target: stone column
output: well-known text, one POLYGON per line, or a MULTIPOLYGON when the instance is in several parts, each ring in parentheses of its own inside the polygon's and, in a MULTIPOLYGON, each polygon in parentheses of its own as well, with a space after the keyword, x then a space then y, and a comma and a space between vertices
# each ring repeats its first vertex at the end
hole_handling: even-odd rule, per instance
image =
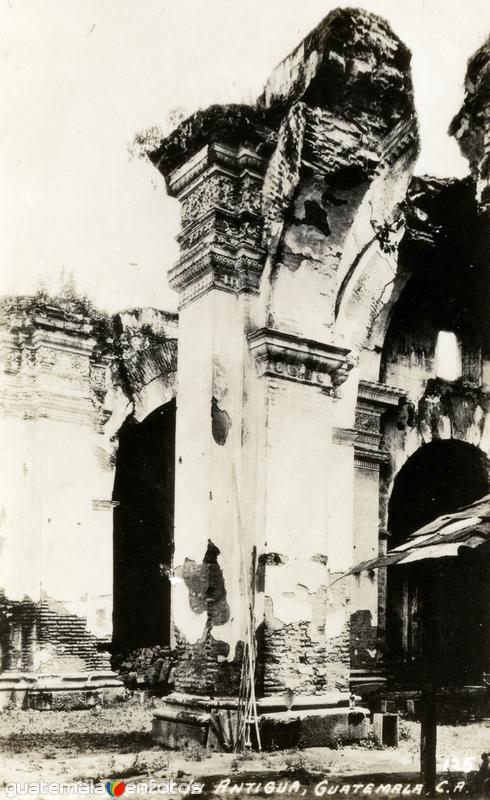
POLYGON ((237 696, 244 636, 244 569, 250 570, 250 528, 245 523, 250 513, 250 498, 244 499, 242 460, 247 457, 246 440, 248 350, 246 338, 249 314, 249 294, 257 291, 262 262, 260 198, 264 167, 263 160, 251 147, 218 143, 204 146, 192 157, 182 154, 183 161, 167 174, 168 192, 179 199, 182 207, 181 258, 170 274, 170 283, 180 294, 176 450, 175 541, 172 609, 174 643, 181 656, 175 671, 175 691, 192 697, 237 696), (238 523, 240 509, 243 526, 238 523))
MULTIPOLYGON (((381 446, 381 416, 389 409, 396 410, 404 391, 374 381, 360 380, 356 407, 354 503, 354 563, 366 561, 386 552, 386 533, 380 501, 381 492, 380 469, 389 462, 389 454, 381 446)), ((381 569, 371 574, 361 573, 351 578, 351 629, 350 634, 352 686, 361 694, 383 681, 382 662, 382 647, 384 643, 386 592, 386 569, 381 569)))
POLYGON ((290 723, 296 718, 298 740, 306 744, 325 743, 354 734, 349 725, 349 673, 348 618, 344 584, 330 590, 329 584, 352 564, 352 498, 353 454, 331 441, 336 387, 346 379, 349 365, 346 350, 271 329, 260 329, 249 336, 250 349, 254 355, 259 379, 258 386, 265 412, 257 448, 261 461, 261 479, 256 498, 258 563, 257 586, 257 619, 260 608, 263 621, 258 629, 259 651, 259 687, 264 695, 258 704, 263 712, 262 729, 265 742, 275 745, 293 744, 290 723))
MULTIPOLYGON (((254 354, 260 379, 260 390, 266 409, 258 450, 264 460, 262 470, 263 478, 257 503, 262 515, 258 522, 258 549, 265 548, 259 558, 265 595, 265 624, 277 628, 292 623, 310 621, 315 615, 313 608, 317 607, 318 626, 324 634, 325 624, 321 607, 326 601, 329 513, 330 467, 333 459, 332 444, 332 409, 334 386, 346 378, 346 350, 314 342, 270 329, 260 329, 249 336, 250 348, 254 354), (325 590, 323 600, 321 586, 325 590)), ((279 668, 274 667, 274 645, 265 643, 273 661, 264 658, 264 690, 268 693, 291 689, 309 693, 333 683, 323 664, 318 676, 314 677, 313 658, 309 669, 297 665, 307 663, 305 650, 296 636, 293 650, 279 668)))

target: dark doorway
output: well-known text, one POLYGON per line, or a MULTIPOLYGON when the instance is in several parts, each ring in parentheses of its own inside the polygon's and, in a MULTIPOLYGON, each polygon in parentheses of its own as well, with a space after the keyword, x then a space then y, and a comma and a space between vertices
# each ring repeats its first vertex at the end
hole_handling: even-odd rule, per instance
POLYGON ((169 571, 171 567, 173 548, 175 464, 175 428, 176 404, 173 400, 155 410, 139 423, 130 416, 120 428, 113 499, 118 503, 114 510, 114 587, 113 646, 116 653, 144 647, 170 644, 170 590, 169 571))
MULTIPOLYGON (((422 660, 429 653, 437 655, 438 677, 444 684, 481 684, 482 674, 488 667, 488 624, 490 605, 488 575, 488 556, 477 550, 465 557, 461 556, 428 560, 391 568, 388 572, 387 632, 388 654, 394 674, 403 681, 417 683, 426 667, 422 660)), ((389 504, 390 549, 403 544, 411 533, 441 515, 452 512, 484 496, 489 490, 489 463, 482 450, 458 440, 437 440, 423 446, 408 460, 396 478, 389 504)))

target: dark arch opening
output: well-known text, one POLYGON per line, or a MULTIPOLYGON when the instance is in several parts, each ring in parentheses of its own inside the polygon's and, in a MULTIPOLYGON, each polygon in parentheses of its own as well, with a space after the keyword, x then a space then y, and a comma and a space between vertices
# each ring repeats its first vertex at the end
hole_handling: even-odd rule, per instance
MULTIPOLYGON (((421 678, 433 672, 434 680, 445 685, 482 684, 482 674, 490 666, 489 637, 490 602, 488 575, 488 553, 483 547, 465 556, 431 559, 393 567, 388 570, 387 639, 389 660, 394 674, 403 682, 420 684, 421 678)), ((452 512, 484 496, 489 490, 489 463, 486 455, 475 446, 457 440, 438 440, 422 446, 407 462, 396 477, 389 505, 390 548, 403 544, 411 533, 441 515, 452 512)))
POLYGON ((123 652, 134 649, 170 644, 170 573, 173 551, 175 461, 175 430, 176 404, 173 400, 153 411, 140 423, 130 416, 120 428, 113 499, 117 504, 114 509, 114 583, 113 652, 123 652))
POLYGON ((489 465, 487 457, 479 448, 458 440, 435 440, 420 447, 401 469, 395 480, 388 507, 388 528, 391 534, 390 548, 403 543, 410 534, 442 514, 449 513, 480 498, 487 493, 489 482, 489 465))

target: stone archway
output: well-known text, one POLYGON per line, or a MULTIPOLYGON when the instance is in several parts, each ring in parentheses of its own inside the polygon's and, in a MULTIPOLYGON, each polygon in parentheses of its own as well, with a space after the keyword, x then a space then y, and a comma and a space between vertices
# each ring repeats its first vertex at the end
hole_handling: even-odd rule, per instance
MULTIPOLYGON (((389 658, 395 676, 410 683, 419 679, 424 652, 428 652, 426 636, 432 637, 430 652, 438 652, 440 680, 446 684, 478 684, 489 663, 487 649, 490 594, 487 587, 488 555, 476 551, 465 557, 432 559, 388 570, 387 615, 387 642, 389 658), (434 620, 429 631, 425 611, 430 602, 434 620)), ((489 460, 478 447, 456 440, 435 440, 419 448, 407 461, 395 478, 388 508, 388 524, 390 535, 390 548, 403 544, 411 533, 441 515, 449 513, 478 499, 489 492, 489 460)))

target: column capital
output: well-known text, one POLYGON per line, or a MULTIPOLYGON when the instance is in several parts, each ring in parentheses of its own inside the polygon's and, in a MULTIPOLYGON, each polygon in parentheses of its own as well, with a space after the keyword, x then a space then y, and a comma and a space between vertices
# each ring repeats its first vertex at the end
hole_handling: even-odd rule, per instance
POLYGON ((265 252, 262 242, 262 186, 267 161, 250 146, 214 142, 205 146, 167 176, 167 187, 170 195, 177 198, 181 204, 181 231, 178 237, 181 257, 169 272, 169 285, 180 293, 180 306, 185 305, 214 287, 229 292, 257 292, 265 258, 265 252))
POLYGON ((401 398, 406 394, 403 390, 374 381, 360 380, 359 384, 355 418, 356 431, 355 462, 357 466, 364 469, 379 470, 380 464, 388 462, 388 453, 380 448, 381 436, 380 428, 381 415, 388 408, 397 407, 401 398))
POLYGON ((348 349, 322 343, 270 328, 262 328, 248 335, 249 346, 254 356, 259 374, 311 385, 330 391, 345 382, 353 365, 348 359, 348 349))

